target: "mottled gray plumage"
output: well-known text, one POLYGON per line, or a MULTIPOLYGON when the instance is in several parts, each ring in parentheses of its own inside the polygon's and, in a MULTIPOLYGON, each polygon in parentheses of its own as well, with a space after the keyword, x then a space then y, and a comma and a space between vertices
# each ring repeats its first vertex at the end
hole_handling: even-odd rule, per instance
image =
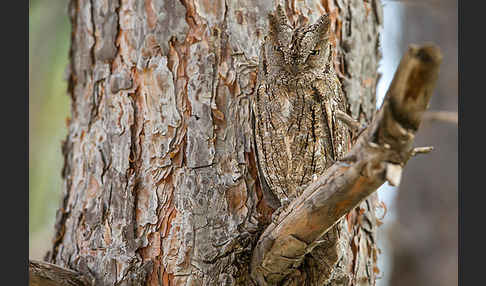
POLYGON ((346 105, 339 81, 333 69, 331 45, 329 41, 329 17, 323 14, 314 24, 295 27, 291 26, 280 5, 274 15, 269 14, 269 31, 261 48, 257 83, 253 103, 255 118, 254 134, 260 179, 267 201, 274 205, 296 197, 315 176, 319 175, 347 150, 347 146, 342 146, 340 142, 348 142, 349 130, 340 122, 336 121, 334 114, 337 109, 346 112, 346 105))

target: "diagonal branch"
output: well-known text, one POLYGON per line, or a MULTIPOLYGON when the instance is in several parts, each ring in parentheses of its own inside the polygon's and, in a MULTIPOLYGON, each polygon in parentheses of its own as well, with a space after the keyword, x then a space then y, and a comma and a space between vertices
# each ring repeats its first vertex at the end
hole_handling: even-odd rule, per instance
POLYGON ((62 286, 66 285, 75 286, 84 286, 93 285, 93 283, 83 275, 75 271, 71 270, 46 262, 33 260, 29 260, 29 286, 62 286))
POLYGON ((253 278, 260 285, 275 285, 288 275, 301 264, 305 255, 311 251, 318 243, 320 238, 329 230, 347 213, 382 185, 387 180, 394 185, 399 184, 402 169, 408 159, 416 153, 412 146, 415 134, 421 122, 436 83, 442 58, 439 48, 430 44, 421 47, 411 46, 403 57, 388 91, 384 103, 369 126, 358 138, 354 146, 345 157, 333 165, 321 176, 307 187, 300 197, 294 200, 275 222, 269 225, 260 238, 253 252, 251 268, 253 278))

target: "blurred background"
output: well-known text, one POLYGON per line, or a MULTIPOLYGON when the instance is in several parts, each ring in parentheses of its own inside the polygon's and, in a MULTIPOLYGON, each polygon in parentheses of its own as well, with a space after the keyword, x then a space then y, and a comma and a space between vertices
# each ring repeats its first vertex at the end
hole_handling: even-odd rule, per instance
POLYGON ((61 186, 61 170, 63 162, 61 150, 61 141, 68 135, 65 120, 70 112, 70 99, 66 93, 67 83, 64 77, 64 72, 68 62, 68 52, 70 44, 70 25, 67 13, 67 0, 31 0, 29 14, 29 257, 35 259, 41 259, 51 242, 55 213, 60 202, 61 186))
MULTIPOLYGON (((381 250, 379 261, 380 277, 377 281, 378 286, 399 285, 458 285, 457 259, 458 233, 458 123, 428 120, 423 123, 417 135, 416 146, 435 146, 434 152, 411 159, 404 171, 401 186, 395 189, 385 184, 377 193, 385 205, 387 210, 378 233, 378 245, 381 250)), ((66 120, 70 113, 70 99, 66 93, 67 83, 64 78, 70 42, 70 25, 67 14, 67 0, 31 0, 29 15, 29 259, 41 259, 51 244, 55 214, 60 202, 62 157, 61 143, 67 135, 66 120)), ((383 1, 385 18, 382 39, 383 57, 380 67, 382 76, 377 89, 378 107, 381 102, 402 55, 410 43, 435 42, 441 49, 444 56, 436 92, 432 99, 430 110, 457 111, 458 97, 458 33, 457 0, 406 0, 401 1, 383 1)))

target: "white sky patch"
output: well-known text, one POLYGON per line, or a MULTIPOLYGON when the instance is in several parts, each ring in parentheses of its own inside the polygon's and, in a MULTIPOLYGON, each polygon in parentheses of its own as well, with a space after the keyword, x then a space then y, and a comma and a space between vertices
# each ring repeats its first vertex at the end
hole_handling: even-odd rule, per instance
MULTIPOLYGON (((383 56, 380 63, 378 70, 382 75, 377 86, 377 108, 381 106, 387 90, 392 80, 401 58, 400 47, 403 18, 403 5, 398 2, 385 2, 383 7, 384 13, 384 26, 381 35, 382 52, 383 56)), ((390 282, 392 266, 391 246, 388 236, 388 231, 396 218, 396 209, 395 201, 398 189, 386 183, 377 190, 379 199, 385 203, 387 210, 386 216, 382 220, 384 224, 378 228, 378 247, 382 250, 378 258, 378 267, 380 270, 376 284, 378 286, 391 286, 390 282)), ((383 213, 377 213, 379 217, 383 213)))
MULTIPOLYGON (((384 26, 381 34, 381 38, 383 58, 381 60, 378 70, 382 75, 377 87, 377 109, 382 105, 383 99, 392 80, 399 63, 401 56, 399 47, 401 39, 401 27, 403 15, 402 10, 402 4, 394 2, 386 2, 384 5, 384 26)), ((378 196, 386 205, 388 209, 388 212, 384 219, 386 221, 394 218, 395 214, 394 213, 393 203, 397 192, 396 188, 391 186, 386 182, 378 191, 378 196)))

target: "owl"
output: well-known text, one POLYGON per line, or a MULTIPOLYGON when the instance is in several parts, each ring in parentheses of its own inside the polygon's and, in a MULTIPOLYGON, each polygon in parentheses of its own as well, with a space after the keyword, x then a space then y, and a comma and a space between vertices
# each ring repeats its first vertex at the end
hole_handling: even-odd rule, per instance
POLYGON ((252 103, 254 118, 254 145, 259 176, 265 200, 273 207, 285 204, 299 195, 308 184, 319 175, 344 153, 346 146, 338 142, 348 142, 349 130, 341 122, 337 122, 334 115, 337 109, 346 112, 346 104, 339 80, 334 70, 332 62, 332 48, 329 38, 330 21, 327 15, 322 15, 313 25, 301 25, 291 26, 281 6, 278 6, 275 15, 269 14, 269 31, 263 42, 260 51, 257 81, 252 103))

